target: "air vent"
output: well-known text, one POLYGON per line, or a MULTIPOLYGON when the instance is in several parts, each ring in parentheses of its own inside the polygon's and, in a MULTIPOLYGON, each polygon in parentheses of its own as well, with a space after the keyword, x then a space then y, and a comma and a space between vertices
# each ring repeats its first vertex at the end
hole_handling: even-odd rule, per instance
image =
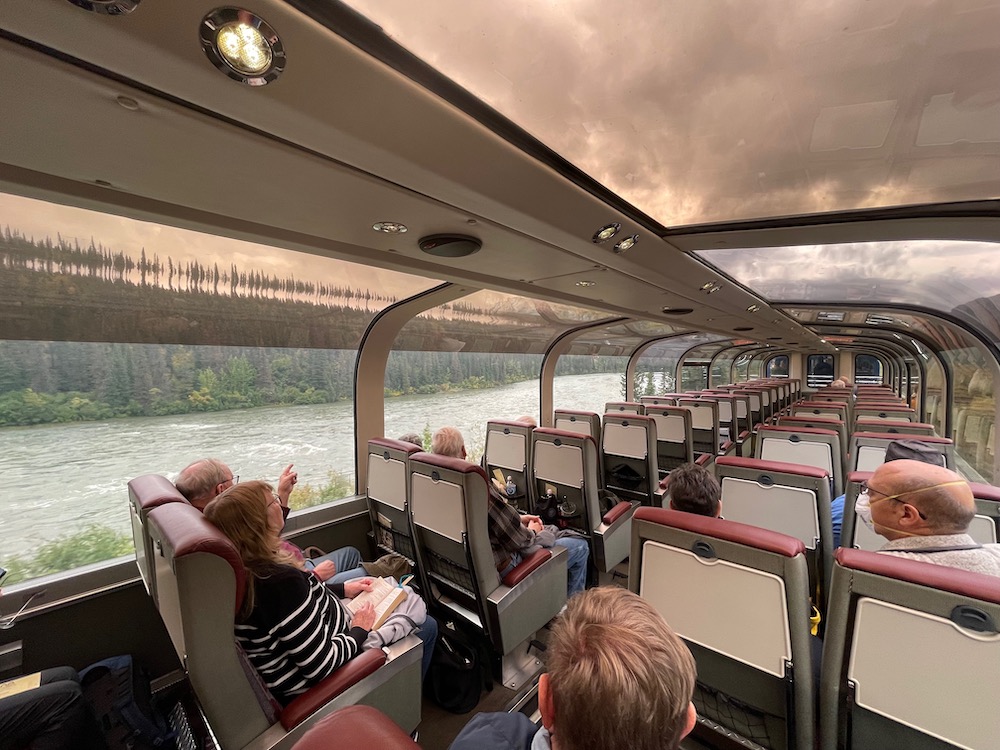
POLYGON ((865 321, 867 325, 888 325, 896 322, 894 317, 886 315, 874 314, 869 314, 865 321))
POLYGON ((816 316, 816 321, 840 322, 844 321, 846 313, 842 311, 819 311, 816 316))

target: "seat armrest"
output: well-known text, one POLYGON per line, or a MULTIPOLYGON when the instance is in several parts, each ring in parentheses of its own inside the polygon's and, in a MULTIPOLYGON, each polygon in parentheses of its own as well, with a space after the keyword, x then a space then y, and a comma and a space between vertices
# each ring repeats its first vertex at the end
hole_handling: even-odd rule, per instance
POLYGON ((726 455, 735 448, 735 443, 731 440, 726 440, 720 447, 720 455, 726 455))
POLYGON ((612 524, 632 507, 632 504, 626 501, 621 501, 604 515, 602 519, 603 524, 610 526, 612 524))
POLYGON ((694 464, 700 466, 704 466, 710 462, 713 457, 710 453, 704 453, 698 455, 695 459, 694 464))
POLYGON ((550 558, 552 553, 547 549, 540 549, 525 558, 512 570, 503 578, 502 583, 508 587, 513 587, 520 582, 550 558))
POLYGON ((281 713, 280 723, 287 731, 292 729, 324 705, 352 686, 379 669, 386 661, 386 654, 381 649, 371 649, 362 652, 342 666, 329 676, 289 703, 281 713))

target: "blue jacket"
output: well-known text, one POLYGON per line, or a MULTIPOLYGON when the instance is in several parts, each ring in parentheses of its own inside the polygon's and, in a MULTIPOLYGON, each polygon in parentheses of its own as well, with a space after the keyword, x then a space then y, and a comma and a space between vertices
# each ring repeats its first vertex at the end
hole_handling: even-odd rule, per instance
POLYGON ((533 738, 539 728, 522 713, 499 713, 481 713, 475 716, 463 729, 450 746, 448 750, 530 750, 533 738))

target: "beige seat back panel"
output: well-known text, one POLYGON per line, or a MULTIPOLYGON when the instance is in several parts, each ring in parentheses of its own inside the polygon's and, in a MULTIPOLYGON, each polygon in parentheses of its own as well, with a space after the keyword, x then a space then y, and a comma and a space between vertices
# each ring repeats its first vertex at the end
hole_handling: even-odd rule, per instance
POLYGON ((972 520, 967 533, 976 541, 981 544, 997 544, 996 527, 994 520, 987 516, 977 514, 972 520))
POLYGON ((555 429, 562 430, 584 435, 591 435, 590 422, 578 419, 571 421, 567 418, 560 418, 556 420, 555 429))
POLYGON ((815 549, 820 534, 815 493, 809 489, 777 485, 763 486, 756 481, 725 476, 721 482, 722 490, 723 512, 726 519, 772 530, 800 539, 810 549, 815 549))
POLYGON ((977 633, 962 629, 948 619, 863 597, 858 605, 848 676, 856 685, 855 700, 859 706, 967 750, 994 750, 1000 737, 1000 714, 995 703, 1000 691, 1000 670, 983 667, 1000 663, 1000 635, 977 633), (961 700, 949 699, 961 695, 961 700))
POLYGON ((657 430, 657 439, 660 441, 676 443, 686 443, 685 421, 683 417, 679 415, 652 414, 651 417, 655 422, 657 430))
POLYGON ((627 426, 616 423, 607 423, 603 431, 603 449, 605 454, 629 457, 645 460, 647 456, 647 436, 645 428, 631 424, 627 426))
POLYGON ((881 446, 859 445, 856 454, 856 461, 855 470, 860 471, 873 472, 884 463, 886 448, 885 444, 881 446))
POLYGON ((415 472, 412 476, 411 494, 411 501, 413 522, 417 525, 428 529, 461 544, 463 532, 467 529, 462 488, 458 485, 442 480, 435 481, 429 476, 415 472))
POLYGON ((499 430, 490 430, 488 433, 486 454, 490 465, 521 471, 525 468, 526 446, 526 435, 514 433, 505 433, 499 430))
POLYGON ((405 509, 406 477, 406 466, 404 462, 397 459, 386 459, 382 456, 374 453, 369 453, 368 462, 368 496, 377 501, 393 507, 401 511, 405 509))
POLYGON ((785 661, 790 659, 791 651, 784 581, 775 575, 721 560, 706 560, 689 551, 647 540, 643 545, 639 594, 656 608, 679 635, 700 645, 778 677, 785 675, 785 661))
POLYGON ((681 407, 686 409, 691 413, 692 429, 710 430, 714 429, 715 424, 713 418, 713 411, 709 408, 700 408, 681 404, 681 407))
POLYGON ((559 445, 546 441, 536 441, 534 447, 534 477, 566 486, 575 487, 583 487, 583 457, 581 447, 569 445, 559 445))
POLYGON ((768 435, 763 438, 760 458, 764 460, 777 461, 799 464, 825 469, 829 475, 833 476, 833 467, 831 447, 828 443, 812 442, 804 439, 796 443, 768 435))

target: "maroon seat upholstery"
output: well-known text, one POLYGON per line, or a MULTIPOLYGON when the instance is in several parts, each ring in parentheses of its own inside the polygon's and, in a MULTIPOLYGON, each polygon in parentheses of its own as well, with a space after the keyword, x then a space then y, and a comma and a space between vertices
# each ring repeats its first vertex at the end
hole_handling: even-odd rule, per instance
POLYGON ((338 710, 321 720, 313 727, 293 746, 292 750, 373 750, 413 750, 420 747, 388 717, 376 709, 365 705, 357 705, 338 710))

